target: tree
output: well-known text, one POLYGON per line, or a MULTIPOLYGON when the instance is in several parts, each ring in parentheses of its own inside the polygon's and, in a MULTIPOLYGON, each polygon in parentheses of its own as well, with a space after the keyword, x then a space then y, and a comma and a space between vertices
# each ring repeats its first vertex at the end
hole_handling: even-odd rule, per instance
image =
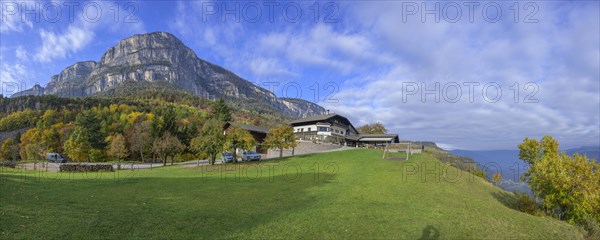
POLYGON ((107 143, 103 140, 107 137, 105 135, 101 130, 102 128, 101 123, 101 119, 95 110, 85 110, 77 115, 75 123, 76 127, 84 130, 89 138, 88 137, 88 141, 92 148, 99 149, 104 149, 107 143))
POLYGON ((296 139, 293 133, 293 129, 290 127, 284 125, 280 125, 276 127, 271 129, 270 129, 265 140, 265 145, 269 148, 276 149, 280 149, 279 157, 281 158, 283 154, 283 148, 293 148, 297 146, 296 139))
POLYGON ((497 172, 492 175, 492 179, 494 182, 494 183, 498 184, 501 180, 502 179, 502 175, 499 173, 497 172))
POLYGON ((203 153, 208 154, 209 158, 209 164, 214 165, 217 154, 221 153, 224 149, 225 137, 223 134, 223 123, 217 119, 209 119, 202 128, 199 133, 197 137, 193 138, 190 144, 190 149, 198 154, 203 153))
POLYGON ((30 128, 30 129, 25 132, 25 133, 21 135, 20 140, 20 153, 21 159, 28 159, 28 156, 26 150, 27 145, 35 143, 41 143, 42 141, 42 132, 37 128, 30 128))
POLYGON ((93 149, 90 140, 90 136, 87 130, 81 127, 76 127, 71 135, 64 145, 64 149, 66 154, 69 158, 80 162, 85 159, 87 160, 91 150, 93 149))
POLYGON ((25 146, 25 150, 27 158, 25 159, 30 160, 34 160, 34 170, 37 169, 37 162, 44 159, 44 146, 41 145, 43 144, 37 143, 32 143, 25 146))
POLYGON ((358 128, 357 129, 358 132, 362 134, 386 134, 388 131, 381 122, 376 122, 378 123, 370 124, 366 124, 358 128))
POLYGON ((60 120, 60 114, 55 110, 49 109, 51 110, 46 110, 40 119, 37 123, 37 127, 42 129, 49 128, 50 126, 55 124, 62 120, 61 118, 60 120))
POLYGON ((226 131, 225 148, 233 152, 233 162, 236 163, 237 161, 237 149, 242 149, 247 150, 253 148, 256 144, 255 140, 249 132, 242 128, 238 126, 231 125, 226 131))
POLYGON ((117 134, 110 137, 110 142, 107 153, 108 155, 117 159, 118 161, 117 169, 120 170, 121 168, 121 160, 125 158, 129 155, 129 152, 125 144, 125 139, 122 134, 117 134))
POLYGON ((43 131, 43 142, 49 152, 61 152, 62 149, 61 138, 60 134, 57 128, 59 126, 53 126, 43 131))
POLYGON ((147 120, 146 121, 136 120, 132 127, 128 129, 126 136, 127 136, 127 141, 130 145, 130 149, 132 152, 139 153, 141 158, 142 162, 144 162, 144 152, 151 148, 152 143, 151 128, 151 121, 147 120))
POLYGON ((19 156, 19 145, 15 142, 13 138, 10 138, 5 140, 0 148, 0 157, 5 160, 15 161, 18 160, 19 156))
POLYGON ((227 122, 232 120, 231 112, 229 108, 226 104, 224 100, 225 99, 220 98, 220 99, 214 102, 211 107, 211 118, 214 118, 222 122, 227 122))
POLYGON ((522 143, 518 145, 519 151, 519 157, 530 165, 525 175, 522 179, 527 181, 533 192, 536 196, 542 199, 542 206, 545 210, 553 213, 561 219, 579 223, 589 217, 600 220, 600 164, 583 156, 575 155, 571 157, 559 152, 559 143, 553 138, 549 136, 545 136, 540 140, 525 138, 522 143))
POLYGON ((153 145, 153 149, 154 153, 158 155, 163 162, 163 166, 166 166, 167 157, 171 157, 173 165, 173 160, 174 156, 184 150, 185 146, 174 136, 170 132, 166 132, 163 136, 154 140, 153 145))

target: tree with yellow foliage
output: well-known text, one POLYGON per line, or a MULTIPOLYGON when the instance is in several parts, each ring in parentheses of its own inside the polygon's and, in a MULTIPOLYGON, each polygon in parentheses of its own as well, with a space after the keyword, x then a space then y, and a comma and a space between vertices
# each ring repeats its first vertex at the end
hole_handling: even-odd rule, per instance
POLYGON ((595 161, 576 154, 572 157, 559 152, 559 143, 553 138, 549 136, 545 136, 540 140, 526 138, 518 147, 520 149, 519 158, 531 165, 522 180, 527 181, 533 192, 536 196, 542 199, 542 207, 548 212, 552 213, 559 218, 572 222, 580 223, 589 218, 594 218, 600 221, 600 164, 595 161))

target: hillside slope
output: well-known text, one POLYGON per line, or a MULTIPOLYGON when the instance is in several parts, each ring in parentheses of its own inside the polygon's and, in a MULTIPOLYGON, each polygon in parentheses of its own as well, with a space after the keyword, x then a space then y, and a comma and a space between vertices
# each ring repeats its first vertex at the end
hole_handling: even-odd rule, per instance
POLYGON ((85 238, 92 235, 102 238, 205 238, 360 239, 582 239, 582 233, 578 228, 552 218, 532 216, 509 208, 512 199, 508 193, 479 178, 449 166, 446 177, 435 173, 446 168, 428 154, 418 155, 407 161, 381 160, 381 150, 353 150, 301 156, 278 160, 199 168, 178 166, 132 172, 107 173, 92 176, 73 174, 68 178, 20 172, 4 169, 1 175, 2 193, 0 197, 0 234, 5 238, 85 238))

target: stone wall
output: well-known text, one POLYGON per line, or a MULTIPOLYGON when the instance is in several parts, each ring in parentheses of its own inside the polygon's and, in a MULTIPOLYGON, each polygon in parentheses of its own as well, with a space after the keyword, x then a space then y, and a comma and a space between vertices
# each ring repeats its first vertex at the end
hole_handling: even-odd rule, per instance
MULTIPOLYGON (((318 143, 314 143, 310 141, 297 141, 298 146, 292 150, 292 149, 283 149, 283 156, 292 156, 292 151, 294 152, 294 155, 298 155, 305 154, 321 152, 336 149, 343 147, 340 145, 325 143, 320 144, 318 143)), ((274 158, 279 157, 279 149, 269 149, 266 156, 268 158, 274 158)))

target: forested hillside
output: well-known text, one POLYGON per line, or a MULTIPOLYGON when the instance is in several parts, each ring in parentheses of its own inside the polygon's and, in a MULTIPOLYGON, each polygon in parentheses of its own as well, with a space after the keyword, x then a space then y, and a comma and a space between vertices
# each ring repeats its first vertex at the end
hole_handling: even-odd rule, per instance
MULTIPOLYGON (((235 107, 235 103, 227 103, 223 100, 210 101, 197 96, 174 91, 149 91, 128 96, 124 95, 107 97, 65 98, 50 95, 38 96, 25 96, 14 98, 0 98, 0 131, 2 135, 0 151, 1 158, 5 160, 25 160, 42 159, 45 152, 55 152, 64 153, 71 157, 73 161, 88 161, 97 162, 108 161, 108 145, 115 139, 122 140, 127 147, 129 155, 127 159, 140 160, 145 157, 153 159, 152 145, 168 133, 184 146, 188 146, 192 138, 196 136, 211 114, 214 105, 225 106, 231 113, 231 120, 254 125, 272 126, 289 120, 283 114, 259 112, 235 107)), ((195 157, 186 147, 178 153, 179 159, 191 159, 195 157)))

